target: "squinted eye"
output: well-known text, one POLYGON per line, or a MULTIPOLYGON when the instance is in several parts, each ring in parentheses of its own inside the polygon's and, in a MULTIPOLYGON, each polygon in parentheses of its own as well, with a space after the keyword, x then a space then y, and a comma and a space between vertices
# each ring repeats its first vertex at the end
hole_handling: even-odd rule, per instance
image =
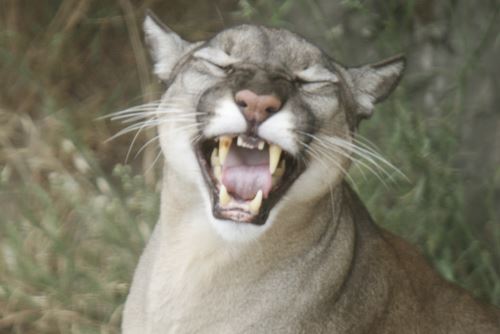
POLYGON ((210 74, 221 77, 233 72, 233 64, 239 60, 232 57, 226 53, 218 49, 210 47, 206 47, 199 50, 194 53, 193 56, 201 61, 205 68, 210 74))
POLYGON ((306 81, 302 80, 298 79, 300 80, 296 80, 296 84, 299 88, 300 89, 307 92, 314 92, 325 89, 332 89, 335 87, 335 83, 334 83, 330 81, 306 81))
POLYGON ((228 65, 223 67, 221 67, 225 70, 226 74, 230 74, 234 72, 234 67, 232 65, 228 65))
POLYGON ((296 76, 294 81, 299 88, 304 91, 313 93, 330 89, 331 90, 335 89, 336 85, 339 81, 337 75, 331 71, 324 67, 320 65, 315 65, 295 74, 296 76))
POLYGON ((203 59, 202 61, 206 69, 212 74, 216 76, 225 76, 228 72, 228 68, 231 66, 223 66, 208 60, 203 59))

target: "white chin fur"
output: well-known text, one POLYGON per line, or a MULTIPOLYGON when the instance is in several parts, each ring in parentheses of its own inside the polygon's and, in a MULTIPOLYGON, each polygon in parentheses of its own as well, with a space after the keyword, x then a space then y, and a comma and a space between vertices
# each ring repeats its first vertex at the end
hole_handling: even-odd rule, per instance
POLYGON ((217 219, 212 217, 211 221, 212 225, 220 237, 225 240, 231 242, 248 242, 253 241, 257 239, 268 229, 269 225, 269 221, 262 225, 257 225, 246 223, 236 223, 232 221, 217 219))

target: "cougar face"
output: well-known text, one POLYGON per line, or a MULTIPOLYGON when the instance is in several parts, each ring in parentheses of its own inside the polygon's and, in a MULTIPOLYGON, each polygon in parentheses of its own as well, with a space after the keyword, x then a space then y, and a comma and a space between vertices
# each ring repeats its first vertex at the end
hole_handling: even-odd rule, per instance
POLYGON ((200 195, 185 194, 194 198, 200 197, 201 205, 206 208, 208 220, 223 238, 243 240, 253 239, 269 228, 277 214, 306 203, 311 199, 322 195, 343 177, 350 163, 351 143, 359 120, 370 115, 374 104, 387 95, 396 84, 404 67, 404 60, 400 57, 378 64, 348 69, 337 63, 318 48, 297 35, 285 30, 246 25, 224 30, 207 42, 187 43, 151 15, 145 21, 146 36, 155 62, 155 73, 168 85, 157 111, 161 147, 168 166, 176 171, 179 178, 195 185, 200 195), (334 140, 342 144, 325 158, 319 158, 325 150, 325 140, 334 140))

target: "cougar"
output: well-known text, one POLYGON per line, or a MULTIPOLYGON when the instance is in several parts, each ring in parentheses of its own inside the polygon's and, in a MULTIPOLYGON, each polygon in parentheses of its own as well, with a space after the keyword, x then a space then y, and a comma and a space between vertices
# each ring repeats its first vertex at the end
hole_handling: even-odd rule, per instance
POLYGON ((467 291, 446 281, 435 272, 413 246, 375 224, 349 183, 347 171, 356 153, 375 163, 382 158, 373 153, 356 134, 360 121, 372 115, 375 104, 388 96, 398 83, 405 68, 404 56, 396 56, 381 62, 357 67, 346 67, 300 36, 287 30, 253 25, 241 25, 223 30, 207 41, 189 43, 165 26, 151 13, 144 20, 145 35, 154 63, 154 72, 167 87, 159 101, 119 113, 119 117, 137 121, 131 128, 156 127, 164 161, 159 220, 139 261, 124 309, 122 326, 123 334, 209 333, 500 333, 500 310, 475 300, 467 291))

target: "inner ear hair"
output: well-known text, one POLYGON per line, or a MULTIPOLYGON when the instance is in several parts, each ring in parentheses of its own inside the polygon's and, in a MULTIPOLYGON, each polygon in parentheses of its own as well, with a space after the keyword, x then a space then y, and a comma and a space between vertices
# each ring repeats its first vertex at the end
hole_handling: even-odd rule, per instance
POLYGON ((398 55, 382 61, 358 67, 352 68, 348 70, 351 75, 354 85, 354 89, 362 95, 366 95, 370 97, 373 103, 377 103, 385 99, 390 94, 400 81, 406 65, 406 58, 402 55, 398 55))
POLYGON ((397 55, 376 63, 369 65, 381 79, 380 85, 384 87, 377 88, 378 92, 374 97, 375 98, 374 103, 378 103, 388 97, 392 91, 396 88, 402 77, 406 66, 406 57, 402 54, 397 55))
POLYGON ((146 9, 145 12, 145 18, 146 20, 149 18, 159 27, 165 32, 168 33, 175 33, 175 32, 162 22, 151 9, 146 9))
POLYGON ((363 118, 367 118, 372 115, 375 104, 385 99, 394 89, 400 81, 406 65, 406 58, 402 55, 398 55, 379 62, 348 69, 351 79, 354 97, 357 103, 357 114, 363 118))
POLYGON ((170 73, 176 64, 191 44, 183 39, 159 20, 151 11, 147 11, 143 27, 144 27, 145 39, 154 62, 154 72, 161 80, 165 81, 169 79, 170 73))

